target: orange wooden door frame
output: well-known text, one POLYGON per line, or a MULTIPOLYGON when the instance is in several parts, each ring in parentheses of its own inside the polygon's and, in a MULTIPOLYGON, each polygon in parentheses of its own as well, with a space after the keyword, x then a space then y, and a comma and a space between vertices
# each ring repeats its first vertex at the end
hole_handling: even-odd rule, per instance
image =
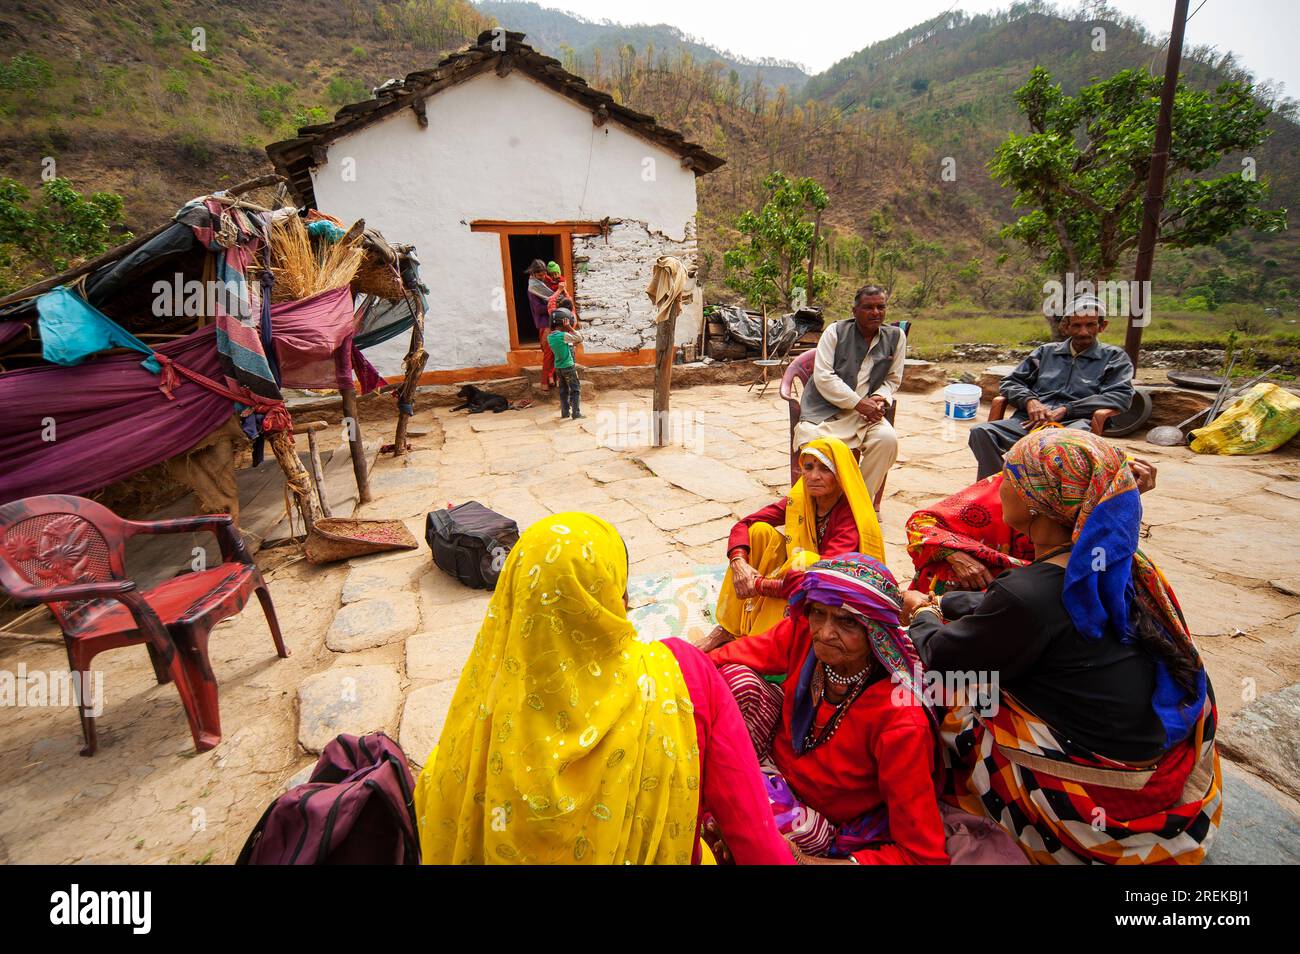
POLYGON ((499 235, 510 344, 511 352, 540 351, 540 344, 521 345, 518 334, 517 317, 513 294, 513 278, 509 242, 509 237, 513 235, 559 235, 561 246, 561 267, 570 284, 569 293, 576 298, 576 278, 573 267, 573 253, 572 238, 574 234, 586 235, 602 233, 601 224, 594 222, 564 221, 551 223, 531 221, 525 222, 513 222, 497 220, 475 220, 470 223, 470 232, 494 232, 499 235))

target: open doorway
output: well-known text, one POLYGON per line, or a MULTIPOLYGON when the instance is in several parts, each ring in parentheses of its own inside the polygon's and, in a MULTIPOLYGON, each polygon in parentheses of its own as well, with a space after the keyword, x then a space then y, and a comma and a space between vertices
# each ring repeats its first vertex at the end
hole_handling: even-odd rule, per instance
POLYGON ((527 290, 528 280, 525 270, 532 261, 540 258, 543 263, 553 261, 562 262, 562 236, 558 234, 521 234, 507 236, 509 253, 509 270, 512 280, 512 291, 517 339, 520 345, 527 346, 538 343, 538 333, 532 319, 527 290))

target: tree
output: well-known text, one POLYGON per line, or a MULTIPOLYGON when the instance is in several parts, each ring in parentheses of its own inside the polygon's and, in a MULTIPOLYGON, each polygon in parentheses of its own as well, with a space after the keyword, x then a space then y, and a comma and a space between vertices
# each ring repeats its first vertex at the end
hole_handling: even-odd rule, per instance
MULTIPOLYGON (((0 292, 15 290, 47 274, 62 272, 76 261, 100 254, 108 249, 114 228, 122 226, 123 202, 119 195, 101 192, 84 197, 74 190, 69 180, 58 178, 43 183, 39 200, 34 203, 28 190, 11 178, 0 178, 0 292)), ((133 236, 127 233, 118 237, 127 240, 133 236)))
MULTIPOLYGON (((808 286, 807 261, 815 257, 823 242, 809 216, 816 217, 829 205, 828 193, 811 177, 792 180, 780 172, 772 172, 762 181, 768 197, 758 213, 747 210, 737 219, 737 228, 747 239, 723 255, 728 274, 725 280, 727 287, 743 292, 752 306, 775 305, 791 307, 794 288, 808 286)), ((812 268, 812 287, 806 289, 809 303, 830 286, 832 278, 823 271, 812 268)))
POLYGON ((920 270, 918 280, 909 293, 904 306, 917 310, 926 307, 936 295, 942 278, 946 275, 948 269, 944 259, 946 252, 939 243, 928 241, 912 242, 907 253, 920 270))
POLYGON ((991 294, 996 286, 996 276, 984 270, 982 260, 978 258, 972 258, 968 263, 956 272, 954 276, 963 291, 968 291, 977 297, 983 307, 988 308, 991 294))
MULTIPOLYGON (((1076 280, 1107 281, 1136 245, 1153 148, 1161 80, 1144 69, 1129 69, 1082 88, 1076 96, 1065 95, 1046 69, 1037 66, 1015 97, 1032 130, 1028 135, 1011 134, 998 148, 988 166, 995 179, 1018 192, 1013 206, 1034 208, 1002 231, 1043 255, 1050 271, 1074 273, 1076 280)), ((1197 178, 1218 164, 1226 153, 1256 147, 1270 132, 1264 127, 1271 109, 1257 102, 1249 82, 1229 82, 1210 93, 1190 89, 1180 83, 1175 97, 1171 145, 1158 242, 1179 249, 1212 244, 1243 225, 1268 233, 1286 228, 1286 212, 1261 209, 1267 186, 1236 171, 1214 178, 1197 178)))

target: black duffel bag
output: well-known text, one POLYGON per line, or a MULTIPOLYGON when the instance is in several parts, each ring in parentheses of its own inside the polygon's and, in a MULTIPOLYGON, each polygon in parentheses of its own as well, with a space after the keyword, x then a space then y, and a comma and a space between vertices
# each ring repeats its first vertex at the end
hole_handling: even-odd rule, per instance
POLYGON ((441 569, 467 586, 483 589, 493 589, 510 550, 519 539, 519 528, 515 521, 490 509, 474 500, 452 508, 430 512, 426 519, 426 541, 431 549, 434 562, 441 569))

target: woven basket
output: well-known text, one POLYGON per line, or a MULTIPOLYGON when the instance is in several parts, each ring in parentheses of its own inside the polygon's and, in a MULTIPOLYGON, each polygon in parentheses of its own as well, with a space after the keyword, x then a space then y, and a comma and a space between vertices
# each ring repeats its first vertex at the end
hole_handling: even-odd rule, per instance
POLYGON ((356 273, 351 283, 354 293, 366 293, 389 299, 399 299, 403 297, 404 291, 400 276, 396 268, 389 264, 373 260, 368 256, 356 273))
POLYGON ((315 523, 306 540, 305 553, 307 560, 314 564, 325 564, 363 555, 388 551, 418 549, 419 544, 401 520, 373 520, 346 518, 320 518, 315 523))

